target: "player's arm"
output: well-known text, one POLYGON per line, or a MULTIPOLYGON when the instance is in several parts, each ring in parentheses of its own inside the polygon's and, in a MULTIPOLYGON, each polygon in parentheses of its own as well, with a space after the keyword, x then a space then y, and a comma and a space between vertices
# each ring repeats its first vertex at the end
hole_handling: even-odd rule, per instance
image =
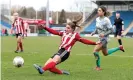
POLYGON ((111 23, 109 19, 107 20, 107 24, 108 32, 107 30, 104 34, 104 36, 110 35, 109 34, 113 33, 113 28, 111 23))
POLYGON ((62 36, 63 34, 63 32, 60 32, 50 28, 42 25, 40 26, 42 27, 50 33, 54 34, 55 35, 62 36))
POLYGON ((113 32, 116 28, 116 22, 114 18, 113 30, 113 32))
POLYGON ((21 23, 23 31, 23 35, 24 35, 26 31, 25 32, 25 28, 23 20, 22 19, 21 23))
MULTIPOLYGON (((97 27, 95 28, 95 30, 91 33, 91 37, 92 36, 97 33, 97 27)), ((97 22, 97 20, 96 18, 96 22, 97 22)), ((97 25, 97 23, 96 23, 96 27, 97 25)))
POLYGON ((92 36, 97 33, 97 26, 96 29, 91 33, 91 37, 92 36))
POLYGON ((124 21, 122 19, 122 31, 124 31, 124 21))
POLYGON ((76 40, 82 43, 90 45, 97 45, 99 43, 89 40, 88 40, 84 38, 80 37, 80 35, 78 33, 76 36, 76 40))
POLYGON ((11 30, 11 32, 9 33, 13 34, 14 23, 12 23, 11 30))

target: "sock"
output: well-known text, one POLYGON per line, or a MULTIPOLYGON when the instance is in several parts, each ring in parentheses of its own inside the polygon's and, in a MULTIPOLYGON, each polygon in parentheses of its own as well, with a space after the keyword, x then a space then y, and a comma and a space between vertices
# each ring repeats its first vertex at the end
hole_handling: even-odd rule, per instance
POLYGON ((119 46, 120 45, 122 45, 122 43, 121 39, 118 39, 119 46))
POLYGON ((44 71, 51 69, 56 66, 56 63, 55 62, 51 62, 49 63, 41 69, 45 70, 44 71))
POLYGON ((17 47, 16 51, 20 50, 19 49, 19 42, 17 42, 17 47))
POLYGON ((23 51, 23 45, 21 41, 19 44, 21 51, 23 51))
POLYGON ((121 49, 118 47, 117 47, 115 48, 108 49, 108 55, 109 55, 121 49))
POLYGON ((96 59, 96 63, 97 67, 100 67, 100 57, 98 52, 94 52, 94 55, 96 59))
POLYGON ((49 71, 54 73, 61 74, 62 74, 62 71, 55 67, 54 67, 50 69, 49 70, 49 71))

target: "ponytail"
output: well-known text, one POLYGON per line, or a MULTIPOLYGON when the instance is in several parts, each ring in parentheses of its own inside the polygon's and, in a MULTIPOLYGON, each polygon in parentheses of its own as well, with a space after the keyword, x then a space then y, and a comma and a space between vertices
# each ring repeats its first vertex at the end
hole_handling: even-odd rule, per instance
POLYGON ((104 16, 109 17, 111 16, 111 12, 107 11, 106 11, 104 15, 104 16))
POLYGON ((75 27, 81 28, 78 24, 78 22, 82 19, 82 15, 80 18, 74 21, 68 23, 69 26, 70 24, 70 27, 74 30, 77 28, 75 27))

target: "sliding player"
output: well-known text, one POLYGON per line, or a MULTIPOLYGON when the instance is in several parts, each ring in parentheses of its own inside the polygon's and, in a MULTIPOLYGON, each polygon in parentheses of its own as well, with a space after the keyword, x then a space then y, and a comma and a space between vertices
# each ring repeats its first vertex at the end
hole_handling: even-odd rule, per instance
POLYGON ((54 73, 61 74, 65 74, 69 75, 69 72, 60 70, 56 67, 56 65, 62 63, 60 62, 64 62, 67 58, 68 60, 68 58, 70 54, 71 49, 75 43, 76 42, 78 41, 83 43, 86 44, 91 45, 95 45, 101 42, 96 42, 98 43, 82 38, 81 38, 79 34, 75 32, 75 28, 80 26, 77 25, 77 22, 71 22, 67 24, 66 27, 65 31, 61 32, 59 32, 47 27, 41 27, 43 28, 49 32, 55 35, 61 36, 61 42, 58 52, 55 54, 50 58, 48 60, 43 67, 41 67, 36 64, 34 64, 34 66, 38 71, 41 75, 42 74, 46 71, 48 70, 54 73))

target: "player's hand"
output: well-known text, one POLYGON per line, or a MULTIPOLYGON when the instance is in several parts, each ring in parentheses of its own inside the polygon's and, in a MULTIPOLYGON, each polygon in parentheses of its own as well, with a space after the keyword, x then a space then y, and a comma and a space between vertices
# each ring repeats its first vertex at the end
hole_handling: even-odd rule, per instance
POLYGON ((104 36, 104 34, 100 34, 99 37, 103 38, 104 36))
POLYGON ((101 44, 101 41, 97 41, 96 44, 97 45, 101 44))

